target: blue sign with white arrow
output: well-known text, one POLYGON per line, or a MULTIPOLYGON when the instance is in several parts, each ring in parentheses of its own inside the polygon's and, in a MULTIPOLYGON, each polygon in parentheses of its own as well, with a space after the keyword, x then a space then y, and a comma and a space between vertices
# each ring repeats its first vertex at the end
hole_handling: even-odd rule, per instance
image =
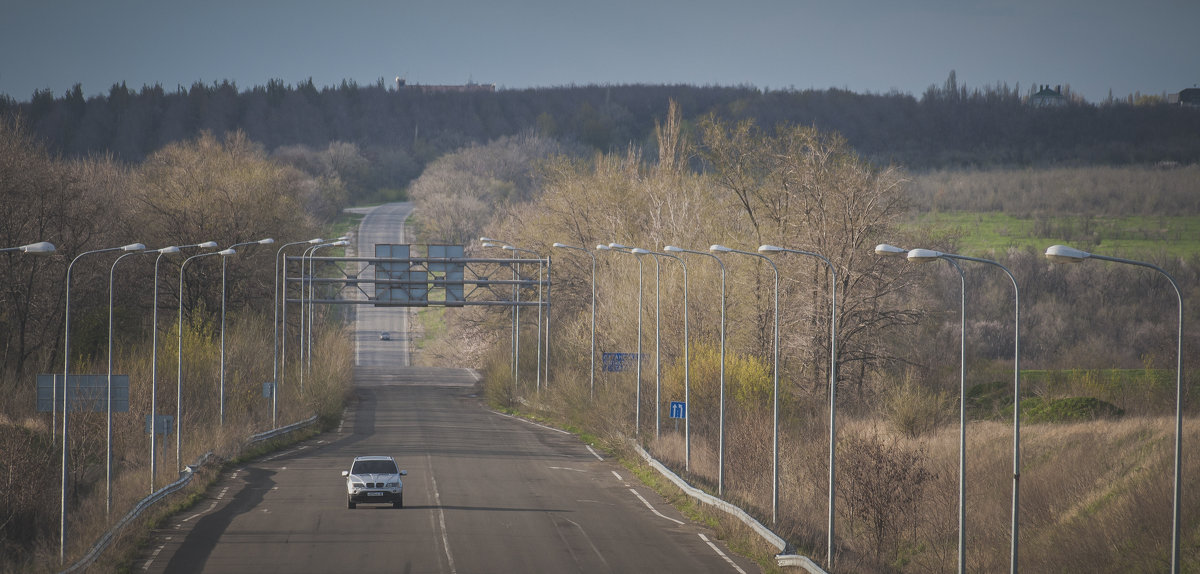
POLYGON ((673 419, 687 419, 687 411, 686 402, 680 401, 672 401, 670 404, 670 412, 669 417, 673 419))

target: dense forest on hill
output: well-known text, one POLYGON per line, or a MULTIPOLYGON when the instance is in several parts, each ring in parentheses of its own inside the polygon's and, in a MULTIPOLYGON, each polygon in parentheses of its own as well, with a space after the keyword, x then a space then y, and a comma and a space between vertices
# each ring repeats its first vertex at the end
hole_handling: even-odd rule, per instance
POLYGON ((460 93, 427 93, 411 86, 399 90, 384 83, 317 88, 311 81, 292 86, 276 80, 244 91, 231 82, 199 83, 169 91, 158 85, 132 90, 118 83, 105 94, 87 97, 79 85, 61 96, 39 90, 26 102, 0 96, 0 115, 21 115, 24 124, 53 151, 73 158, 105 153, 125 162, 137 162, 172 142, 189 140, 206 131, 217 135, 240 130, 270 151, 290 145, 321 149, 336 141, 355 144, 371 165, 359 189, 400 188, 419 175, 429 161, 469 144, 530 132, 608 152, 635 144, 652 151, 653 130, 671 98, 679 104, 686 126, 711 113, 728 120, 752 119, 759 125, 795 124, 842 134, 857 153, 875 163, 896 163, 915 171, 938 168, 1193 163, 1200 161, 1200 111, 1172 106, 1112 101, 1097 105, 1066 97, 1063 106, 1034 108, 1019 87, 995 86, 971 89, 957 84, 952 73, 943 86, 932 86, 919 97, 901 93, 860 94, 844 90, 765 90, 747 86, 632 85, 606 86, 595 85, 460 93))

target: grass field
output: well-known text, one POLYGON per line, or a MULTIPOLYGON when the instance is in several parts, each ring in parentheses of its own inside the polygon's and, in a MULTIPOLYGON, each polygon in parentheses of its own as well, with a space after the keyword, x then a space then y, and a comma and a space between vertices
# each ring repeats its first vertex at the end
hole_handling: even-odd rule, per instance
POLYGON ((1200 254, 1200 216, 1146 216, 1112 217, 1093 216, 1017 217, 995 212, 929 212, 919 214, 901 227, 910 230, 920 229, 936 236, 958 235, 961 252, 970 255, 982 255, 995 250, 1030 247, 1037 251, 1043 251, 1050 245, 1063 244, 1107 255, 1145 257, 1164 255, 1187 258, 1200 254))

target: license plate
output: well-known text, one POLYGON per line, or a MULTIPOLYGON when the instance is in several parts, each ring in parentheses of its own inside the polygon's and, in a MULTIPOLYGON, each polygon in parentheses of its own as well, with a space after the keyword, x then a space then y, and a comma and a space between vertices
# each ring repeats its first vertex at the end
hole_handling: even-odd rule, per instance
POLYGON ((370 496, 382 496, 386 493, 380 492, 368 492, 367 495, 370 496))

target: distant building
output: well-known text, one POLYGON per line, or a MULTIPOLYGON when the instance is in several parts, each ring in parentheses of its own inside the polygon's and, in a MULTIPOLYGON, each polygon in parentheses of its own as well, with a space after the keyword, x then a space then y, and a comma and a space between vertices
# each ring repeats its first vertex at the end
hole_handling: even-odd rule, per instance
POLYGON ((1052 90, 1049 85, 1043 85, 1041 89, 1030 97, 1029 104, 1034 107, 1054 107, 1066 105, 1067 101, 1061 92, 1061 86, 1057 86, 1052 90))
POLYGON ((409 90, 413 90, 422 93, 491 93, 496 91, 496 84, 481 84, 470 82, 464 85, 435 85, 407 84, 406 79, 398 77, 396 79, 396 87, 398 91, 409 90))
POLYGON ((1195 87, 1182 90, 1176 94, 1170 94, 1168 97, 1168 104, 1179 105, 1183 107, 1200 107, 1200 88, 1195 87))

